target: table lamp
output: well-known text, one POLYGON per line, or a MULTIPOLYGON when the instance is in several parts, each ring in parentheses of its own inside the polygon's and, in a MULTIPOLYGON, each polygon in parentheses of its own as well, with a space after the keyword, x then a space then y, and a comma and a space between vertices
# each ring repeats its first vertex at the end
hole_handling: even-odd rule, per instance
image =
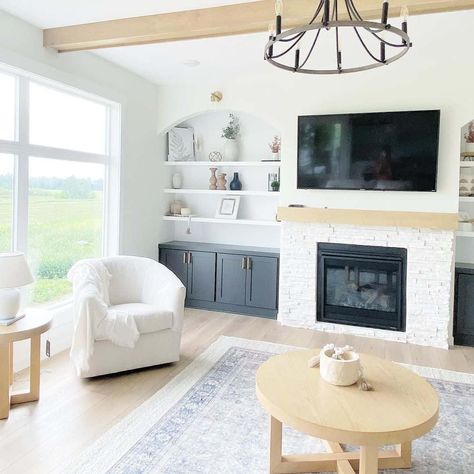
POLYGON ((0 321, 12 320, 17 317, 20 306, 20 292, 17 288, 31 284, 34 280, 25 257, 23 253, 0 253, 0 321))

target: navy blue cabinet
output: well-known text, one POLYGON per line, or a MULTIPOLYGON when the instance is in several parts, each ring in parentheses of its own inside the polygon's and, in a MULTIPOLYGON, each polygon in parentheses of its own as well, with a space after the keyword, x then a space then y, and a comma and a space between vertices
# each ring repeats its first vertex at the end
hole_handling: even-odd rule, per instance
POLYGON ((160 262, 173 271, 187 289, 187 300, 215 301, 215 271, 216 257, 215 253, 207 252, 172 249, 162 249, 160 253, 160 262))
POLYGON ((189 251, 188 256, 188 269, 187 298, 193 300, 214 301, 215 297, 215 277, 216 257, 215 253, 209 252, 193 251, 189 251))
POLYGON ((246 282, 247 276, 246 265, 246 256, 231 254, 217 254, 217 285, 216 300, 221 303, 237 305, 246 305, 246 282))
POLYGON ((458 345, 463 345, 474 346, 474 265, 466 264, 462 264, 462 266, 457 266, 456 270, 455 285, 455 307, 454 330, 454 343, 458 345))
POLYGON ((246 314, 271 318, 276 318, 278 307, 279 255, 278 250, 255 247, 223 245, 185 242, 170 242, 159 245, 160 262, 172 270, 181 280, 187 289, 186 306, 218 311, 246 314))
POLYGON ((246 298, 246 305, 256 307, 270 309, 277 309, 278 265, 278 260, 274 258, 268 257, 253 256, 247 258, 247 275, 246 298))

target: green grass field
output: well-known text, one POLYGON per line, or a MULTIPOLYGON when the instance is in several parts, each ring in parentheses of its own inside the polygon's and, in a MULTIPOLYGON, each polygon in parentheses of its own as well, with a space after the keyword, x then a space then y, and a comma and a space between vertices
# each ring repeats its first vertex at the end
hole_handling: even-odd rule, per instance
MULTIPOLYGON (((29 200, 28 253, 28 259, 36 280, 32 288, 30 303, 44 303, 57 300, 71 292, 71 287, 66 278, 67 271, 79 259, 98 256, 102 255, 102 222, 103 192, 92 192, 89 198, 79 199, 66 198, 61 191, 36 189, 31 189, 29 200)), ((0 251, 8 250, 11 237, 11 219, 12 207, 9 192, 5 189, 0 188, 0 251)))

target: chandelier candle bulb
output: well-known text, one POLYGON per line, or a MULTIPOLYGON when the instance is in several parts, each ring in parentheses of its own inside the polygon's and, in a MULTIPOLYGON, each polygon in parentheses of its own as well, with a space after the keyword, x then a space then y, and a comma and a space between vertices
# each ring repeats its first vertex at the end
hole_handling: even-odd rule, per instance
POLYGON ((278 35, 281 33, 282 25, 282 16, 281 18, 282 12, 282 0, 277 0, 275 4, 276 22, 276 35, 278 35))
POLYGON ((386 59, 385 48, 385 43, 382 41, 380 44, 380 58, 381 62, 385 63, 386 59))
POLYGON ((387 24, 388 20, 388 13, 389 5, 387 1, 385 1, 384 3, 383 1, 382 12, 382 17, 381 21, 383 24, 387 24))
POLYGON ((400 15, 402 20, 402 24, 401 24, 403 33, 404 32, 407 33, 407 25, 409 13, 408 7, 407 6, 403 6, 401 9, 401 13, 400 15))
POLYGON ((283 7, 283 1, 281 0, 276 0, 275 5, 275 12, 276 16, 280 16, 282 15, 283 7))

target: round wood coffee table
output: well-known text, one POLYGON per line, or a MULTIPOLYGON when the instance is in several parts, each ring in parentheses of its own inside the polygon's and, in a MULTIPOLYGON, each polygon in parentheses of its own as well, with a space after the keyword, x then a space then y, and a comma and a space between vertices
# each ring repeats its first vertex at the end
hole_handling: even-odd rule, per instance
POLYGON ((36 311, 27 314, 24 318, 9 326, 0 326, 0 420, 8 418, 11 405, 35 401, 39 400, 40 380, 40 362, 41 334, 49 330, 52 323, 52 318, 48 313, 36 311), (27 393, 10 394, 11 388, 13 381, 13 343, 17 341, 25 340, 31 339, 30 360, 30 389, 27 393))
POLYGON ((365 474, 376 474, 378 469, 406 468, 411 466, 411 441, 431 431, 438 419, 439 401, 436 393, 429 383, 411 371, 391 362, 372 356, 361 354, 361 361, 366 379, 373 385, 375 391, 367 392, 360 391, 357 386, 341 387, 330 385, 321 379, 318 368, 308 368, 307 363, 319 350, 289 352, 272 357, 259 368, 256 379, 256 390, 259 401, 270 414, 270 473, 288 473, 336 471, 341 474, 354 473, 356 469, 365 474), (309 435, 322 439, 328 452, 312 454, 282 455, 282 423, 309 435), (345 452, 341 443, 360 446, 360 451, 345 452), (378 450, 378 446, 396 445, 394 449, 378 450))

